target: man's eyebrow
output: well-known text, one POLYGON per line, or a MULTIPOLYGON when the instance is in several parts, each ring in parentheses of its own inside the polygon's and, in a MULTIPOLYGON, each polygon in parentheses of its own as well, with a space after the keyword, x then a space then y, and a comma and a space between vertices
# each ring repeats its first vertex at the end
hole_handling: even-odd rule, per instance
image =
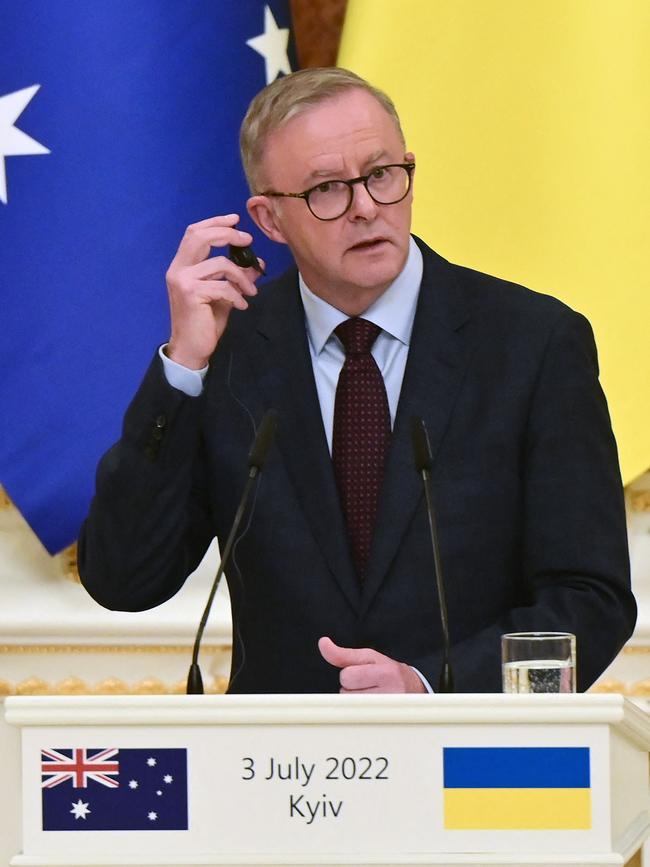
MULTIPOLYGON (((325 169, 317 169, 311 172, 305 179, 305 184, 318 183, 319 179, 327 178, 335 180, 344 179, 341 172, 337 169, 325 169)), ((364 170, 370 167, 376 165, 378 162, 388 158, 388 154, 385 150, 381 150, 374 153, 363 162, 364 170)))
POLYGON ((372 166, 376 166, 380 161, 383 162, 389 159, 389 156, 386 150, 383 149, 374 153, 362 164, 366 170, 372 166))
POLYGON ((305 182, 316 181, 322 178, 330 178, 339 179, 341 175, 340 169, 318 169, 320 170, 315 170, 308 175, 305 182))

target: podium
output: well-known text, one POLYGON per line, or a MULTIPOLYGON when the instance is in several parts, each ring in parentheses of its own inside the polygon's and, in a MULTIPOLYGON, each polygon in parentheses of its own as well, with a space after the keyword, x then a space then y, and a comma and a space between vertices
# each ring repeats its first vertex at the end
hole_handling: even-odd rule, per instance
POLYGON ((22 760, 22 848, 9 862, 16 867, 30 865, 369 865, 621 865, 639 849, 650 830, 647 753, 650 748, 650 719, 633 704, 619 695, 471 695, 393 696, 147 696, 8 698, 5 707, 6 724, 20 729, 22 760))

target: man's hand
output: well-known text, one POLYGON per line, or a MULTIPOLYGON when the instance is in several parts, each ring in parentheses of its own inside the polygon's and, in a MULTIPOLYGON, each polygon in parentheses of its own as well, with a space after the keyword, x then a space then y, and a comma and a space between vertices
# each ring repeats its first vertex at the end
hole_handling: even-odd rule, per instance
POLYGON ((409 665, 394 660, 374 650, 367 648, 356 649, 340 647, 327 637, 319 638, 318 647, 323 657, 328 663, 341 669, 340 674, 341 693, 425 693, 426 689, 418 676, 409 665))
POLYGON ((234 228, 240 219, 235 213, 225 216, 218 216, 193 224, 188 227, 166 275, 171 315, 171 334, 166 353, 173 361, 191 369, 198 370, 206 365, 226 327, 229 315, 233 307, 244 310, 249 306, 245 296, 253 296, 258 293, 253 281, 260 274, 253 268, 240 268, 224 256, 208 258, 211 248, 229 245, 246 246, 252 243, 252 235, 234 228))

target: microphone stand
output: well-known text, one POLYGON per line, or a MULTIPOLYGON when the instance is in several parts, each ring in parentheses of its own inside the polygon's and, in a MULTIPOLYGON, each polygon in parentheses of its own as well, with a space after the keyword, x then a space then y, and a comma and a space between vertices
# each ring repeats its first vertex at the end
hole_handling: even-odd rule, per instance
POLYGON ((432 546, 443 639, 443 662, 438 685, 438 693, 454 693, 453 676, 450 661, 450 643, 448 617, 444 584, 433 498, 431 476, 433 460, 427 429, 424 420, 415 418, 412 423, 413 445, 416 468, 423 481, 431 540, 432 546))
POLYGON ((193 648, 192 660, 188 674, 186 690, 186 694, 204 694, 204 688, 198 658, 201 642, 216 592, 229 559, 246 507, 251 491, 258 476, 261 471, 274 435, 277 424, 277 415, 274 410, 269 410, 263 418, 250 451, 248 461, 249 472, 246 482, 221 559, 197 632, 193 648))

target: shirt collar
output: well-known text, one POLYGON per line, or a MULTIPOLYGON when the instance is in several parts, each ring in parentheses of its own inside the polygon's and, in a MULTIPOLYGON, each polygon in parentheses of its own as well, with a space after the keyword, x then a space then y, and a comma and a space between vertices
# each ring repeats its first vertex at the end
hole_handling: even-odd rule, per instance
MULTIPOLYGON (((409 345, 423 270, 422 254, 411 236, 409 246, 409 251, 404 268, 386 290, 363 314, 363 318, 372 322, 405 345, 409 345)), ((299 288, 305 312, 308 337, 313 351, 319 355, 336 327, 348 318, 345 314, 312 292, 299 273, 299 288)))

